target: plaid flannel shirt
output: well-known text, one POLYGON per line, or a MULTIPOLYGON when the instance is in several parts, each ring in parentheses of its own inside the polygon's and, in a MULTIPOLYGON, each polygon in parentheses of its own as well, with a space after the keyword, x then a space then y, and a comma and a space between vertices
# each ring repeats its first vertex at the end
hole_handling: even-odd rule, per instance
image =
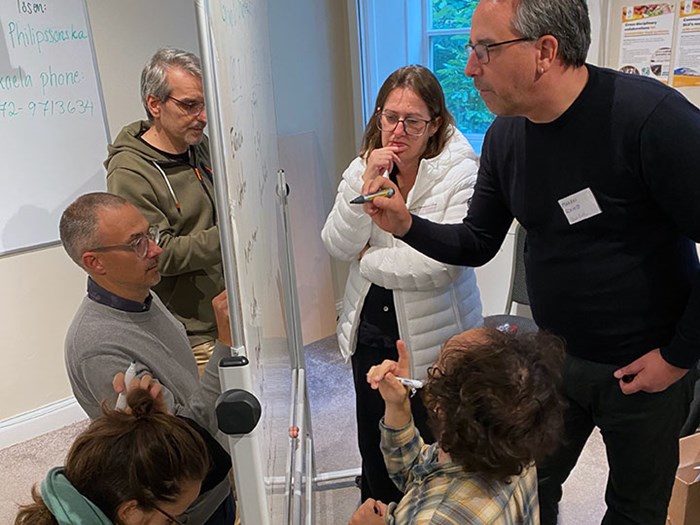
POLYGON ((390 503, 385 516, 385 522, 390 525, 539 525, 536 470, 534 465, 526 470, 518 477, 512 477, 506 482, 492 480, 477 473, 467 473, 456 463, 438 463, 438 444, 426 445, 412 422, 400 429, 391 429, 385 426, 383 419, 380 424, 382 450, 389 475, 399 489, 406 493, 399 503, 390 503))

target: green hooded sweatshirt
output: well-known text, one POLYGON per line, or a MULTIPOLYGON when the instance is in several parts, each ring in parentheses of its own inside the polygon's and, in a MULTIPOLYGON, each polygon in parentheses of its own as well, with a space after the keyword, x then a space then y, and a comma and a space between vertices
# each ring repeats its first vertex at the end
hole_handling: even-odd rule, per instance
POLYGON ((163 280, 153 288, 166 306, 185 326, 191 346, 217 338, 216 325, 211 300, 224 289, 224 283, 211 168, 207 138, 189 150, 189 163, 173 160, 138 138, 151 126, 147 121, 137 121, 123 128, 112 145, 108 147, 109 156, 105 162, 108 190, 123 197, 135 205, 150 223, 159 227, 161 235, 159 244, 163 250, 158 263, 163 280))
POLYGON ((76 490, 64 475, 62 467, 55 467, 49 471, 41 486, 41 496, 48 509, 60 525, 113 525, 112 521, 93 503, 76 490))

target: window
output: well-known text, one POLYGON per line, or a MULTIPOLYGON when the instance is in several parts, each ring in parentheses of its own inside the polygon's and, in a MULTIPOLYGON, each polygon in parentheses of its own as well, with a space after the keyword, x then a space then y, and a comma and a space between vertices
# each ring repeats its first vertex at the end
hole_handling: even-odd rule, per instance
POLYGON ((425 0, 426 8, 426 27, 425 36, 428 52, 427 66, 435 73, 444 90, 448 107, 456 119, 458 128, 464 133, 472 144, 480 151, 484 135, 494 117, 486 107, 474 86, 473 81, 467 78, 464 73, 467 57, 464 47, 468 43, 471 16, 479 0, 425 0))
POLYGON ((476 150, 480 152, 484 134, 494 117, 487 109, 473 85, 473 81, 463 74, 467 59, 464 47, 468 41, 471 16, 479 0, 357 0, 362 78, 363 87, 364 123, 374 110, 373 105, 379 88, 388 75, 397 68, 408 64, 417 63, 427 66, 434 72, 441 83, 445 93, 448 107, 455 117, 459 128, 467 137, 476 150))

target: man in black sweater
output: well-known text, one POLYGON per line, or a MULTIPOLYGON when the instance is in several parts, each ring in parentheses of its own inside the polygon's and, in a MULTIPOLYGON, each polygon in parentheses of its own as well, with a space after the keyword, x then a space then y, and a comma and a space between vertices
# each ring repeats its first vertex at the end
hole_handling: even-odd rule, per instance
MULTIPOLYGON (((608 508, 603 524, 664 524, 677 463, 679 431, 688 412, 700 349, 700 273, 694 241, 700 241, 700 111, 674 90, 652 79, 618 73, 584 63, 590 42, 590 24, 585 0, 481 0, 473 15, 466 75, 472 78, 488 108, 498 116, 486 135, 477 185, 467 216, 460 225, 438 225, 409 214, 399 194, 364 205, 374 221, 418 250, 444 263, 480 266, 495 256, 515 216, 528 232, 525 260, 532 313, 539 326, 563 337, 567 344, 565 387, 568 402, 566 443, 538 470, 542 525, 556 524, 561 487, 595 426, 600 428, 605 441, 610 469, 606 498, 608 508)), ((363 187, 363 194, 392 186, 388 179, 379 178, 363 187)))

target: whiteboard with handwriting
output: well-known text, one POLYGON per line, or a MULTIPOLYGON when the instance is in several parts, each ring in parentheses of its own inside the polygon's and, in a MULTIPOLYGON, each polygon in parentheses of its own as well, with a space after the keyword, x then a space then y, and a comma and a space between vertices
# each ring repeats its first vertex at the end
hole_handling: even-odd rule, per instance
MULTIPOLYGON (((251 364, 249 368, 254 392, 262 405, 262 418, 253 434, 259 446, 264 488, 253 495, 265 510, 255 521, 246 517, 246 506, 256 504, 238 493, 244 524, 280 523, 286 507, 285 482, 289 476, 288 464, 290 445, 289 433, 292 372, 285 312, 285 281, 286 263, 276 187, 279 164, 268 29, 267 1, 263 0, 212 0, 203 2, 205 20, 200 21, 200 30, 207 35, 203 49, 212 49, 202 53, 206 80, 211 74, 211 81, 206 87, 213 98, 207 108, 215 177, 225 177, 228 209, 233 231, 232 249, 235 255, 235 268, 226 267, 226 272, 236 272, 244 351, 251 364)), ((253 479, 245 457, 238 457, 234 449, 234 469, 237 481, 253 486, 253 479)), ((222 249, 227 250, 225 235, 222 229, 222 249)), ((227 220, 225 211, 220 213, 221 221, 227 220)))
POLYGON ((0 144, 3 152, 0 197, 0 255, 58 241, 58 221, 63 210, 76 196, 89 191, 102 190, 106 187, 102 163, 106 155, 108 135, 86 7, 84 0, 3 0, 0 4, 0 144))

